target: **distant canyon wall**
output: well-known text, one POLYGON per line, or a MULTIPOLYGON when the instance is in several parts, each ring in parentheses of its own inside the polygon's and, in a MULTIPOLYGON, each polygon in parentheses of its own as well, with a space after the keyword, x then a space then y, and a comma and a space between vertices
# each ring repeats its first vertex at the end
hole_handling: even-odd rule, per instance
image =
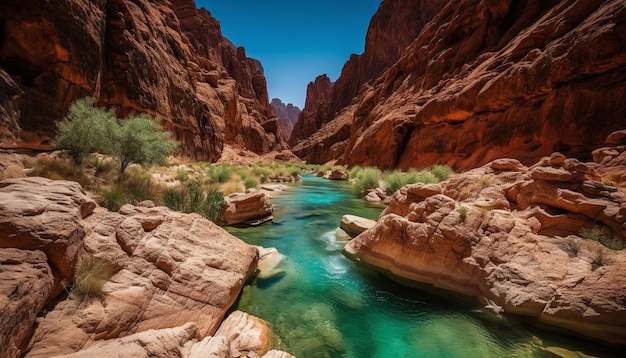
POLYGON ((337 159, 342 163, 352 165, 374 165, 385 168, 425 167, 437 163, 450 165, 458 169, 470 169, 501 157, 514 157, 527 164, 557 150, 569 156, 583 157, 602 144, 609 133, 626 127, 626 4, 622 1, 503 1, 473 0, 451 1, 385 0, 372 20, 367 35, 365 53, 351 56, 334 86, 326 86, 322 76, 309 86, 308 94, 318 99, 307 103, 290 139, 294 152, 308 161, 319 163, 337 159))
POLYGON ((287 104, 283 103, 281 99, 275 98, 271 100, 271 104, 273 108, 275 113, 279 120, 279 124, 281 131, 286 141, 288 140, 291 134, 301 112, 300 108, 290 103, 287 104))
POLYGON ((121 117, 133 112, 143 112, 160 117, 164 125, 181 143, 182 152, 197 159, 214 161, 220 158, 224 143, 231 143, 259 153, 284 149, 287 145, 280 134, 275 116, 269 101, 263 69, 259 62, 247 57, 244 49, 235 46, 221 34, 219 22, 205 9, 197 9, 193 0, 174 0, 167 2, 154 2, 146 0, 68 0, 54 3, 31 0, 7 0, 0 3, 0 146, 8 148, 48 149, 57 121, 63 118, 72 100, 92 94, 99 105, 116 107, 121 117))

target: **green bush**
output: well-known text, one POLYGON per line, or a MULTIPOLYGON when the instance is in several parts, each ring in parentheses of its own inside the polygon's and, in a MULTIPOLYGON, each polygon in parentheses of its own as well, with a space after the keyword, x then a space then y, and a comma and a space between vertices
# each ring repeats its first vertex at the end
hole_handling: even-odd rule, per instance
POLYGON ((360 174, 356 177, 355 188, 359 193, 363 193, 369 189, 374 189, 379 187, 381 178, 381 172, 379 169, 372 167, 367 167, 362 170, 360 174))
POLYGON ((128 203, 126 196, 122 188, 115 186, 110 188, 102 188, 97 191, 98 198, 97 200, 98 204, 106 208, 110 211, 117 212, 124 205, 128 203))
POLYGON ((170 135, 166 132, 158 121, 144 114, 136 116, 132 116, 125 120, 117 129, 114 148, 111 154, 119 159, 120 163, 120 171, 123 173, 129 164, 136 163, 142 165, 163 164, 168 156, 173 153, 179 143, 169 139, 170 135))
POLYGON ((441 165, 434 165, 430 170, 430 172, 439 180, 437 181, 442 181, 446 180, 454 173, 452 169, 450 167, 441 165))
POLYGON ((246 189, 256 188, 258 186, 258 182, 255 178, 251 177, 248 177, 244 179, 244 185, 246 189))
POLYGON ((223 193, 214 186, 209 187, 204 193, 199 182, 195 181, 189 181, 178 187, 163 189, 163 202, 165 206, 173 210, 188 213, 196 212, 214 222, 217 222, 221 211, 225 204, 223 193))
POLYGON ((230 166, 226 165, 213 165, 210 169, 208 173, 209 183, 218 183, 222 184, 228 182, 231 178, 233 170, 230 166))
POLYGON ((395 171, 391 172, 383 174, 383 179, 386 185, 385 192, 390 195, 394 193, 405 185, 410 183, 410 177, 405 173, 395 171))
POLYGON ((78 182, 80 184, 84 187, 86 187, 90 184, 90 180, 83 168, 75 163, 70 159, 53 158, 45 156, 38 159, 35 163, 33 170, 27 175, 32 176, 39 176, 48 178, 54 180, 66 180, 78 182))
POLYGON ((457 211, 459 213, 459 217, 462 223, 463 222, 465 221, 467 216, 468 208, 464 206, 462 206, 458 208, 457 211))
POLYGON ((591 228, 582 228, 579 233, 582 238, 590 240, 599 242, 606 247, 613 250, 621 250, 624 248, 624 244, 623 240, 618 237, 608 235, 604 232, 597 226, 591 228))
POLYGON ((414 183, 426 183, 424 184, 438 183, 439 181, 437 177, 431 172, 427 170, 423 170, 418 172, 414 171, 410 172, 409 174, 410 180, 414 183))
POLYGON ((119 126, 113 112, 102 108, 94 107, 94 97, 89 97, 75 100, 70 107, 66 117, 57 125, 58 133, 54 141, 54 147, 68 149, 73 158, 79 163, 89 154, 98 150, 109 153, 113 150, 113 145, 116 139, 115 133, 119 126))
POLYGON ((353 179, 356 180, 358 176, 359 176, 363 169, 363 168, 359 166, 354 166, 349 173, 349 179, 353 179))
POLYGON ((131 116, 120 124, 112 111, 94 107, 94 98, 88 97, 76 101, 71 105, 67 115, 58 125, 58 134, 54 141, 56 147, 68 149, 71 154, 79 164, 87 154, 97 151, 113 156, 119 161, 121 174, 132 163, 147 165, 162 163, 176 148, 178 144, 170 139, 168 134, 157 120, 143 114, 131 116))

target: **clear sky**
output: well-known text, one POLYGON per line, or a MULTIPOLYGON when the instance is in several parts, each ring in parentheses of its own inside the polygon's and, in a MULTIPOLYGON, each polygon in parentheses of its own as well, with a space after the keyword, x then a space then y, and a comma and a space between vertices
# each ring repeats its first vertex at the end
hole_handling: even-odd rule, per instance
POLYGON ((260 60, 264 68, 270 98, 279 98, 285 103, 291 103, 301 108, 304 106, 307 85, 319 75, 327 74, 333 82, 340 75, 342 67, 352 53, 361 54, 364 50, 364 42, 369 22, 382 0, 320 0, 314 1, 292 0, 196 0, 197 6, 206 8, 220 22, 223 34, 237 46, 244 46, 248 56, 260 60))

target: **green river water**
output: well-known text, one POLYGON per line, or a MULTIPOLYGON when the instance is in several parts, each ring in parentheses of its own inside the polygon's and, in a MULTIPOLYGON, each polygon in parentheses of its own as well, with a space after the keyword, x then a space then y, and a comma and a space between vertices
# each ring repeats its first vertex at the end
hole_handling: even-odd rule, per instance
POLYGON ((564 335, 555 334, 534 327, 515 317, 499 318, 475 305, 402 287, 379 274, 356 265, 341 254, 343 243, 337 242, 335 231, 345 213, 376 219, 383 207, 372 207, 350 191, 350 184, 305 175, 301 184, 291 184, 288 190, 272 199, 275 212, 274 222, 251 228, 228 228, 231 233, 251 244, 277 248, 286 258, 282 264, 285 274, 265 280, 258 279, 245 288, 236 308, 264 319, 270 324, 275 334, 276 346, 301 358, 316 357, 539 357, 577 356, 575 352, 607 357, 616 356, 619 351, 564 335))

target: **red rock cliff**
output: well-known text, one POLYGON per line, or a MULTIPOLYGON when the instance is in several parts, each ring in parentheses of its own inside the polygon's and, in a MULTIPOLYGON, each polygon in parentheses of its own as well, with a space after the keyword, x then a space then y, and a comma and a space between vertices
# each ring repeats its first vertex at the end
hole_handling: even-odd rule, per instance
POLYGON ((281 130, 281 132, 286 140, 288 139, 292 131, 295 124, 298 120, 298 117, 301 112, 299 108, 291 103, 285 104, 278 98, 273 98, 271 104, 277 117, 279 118, 279 123, 281 130))
MULTIPOLYGON (((345 105, 333 109, 328 125, 294 148, 294 152, 312 161, 322 162, 333 159, 330 155, 341 153, 340 162, 352 165, 376 165, 383 168, 425 167, 437 163, 444 163, 462 169, 476 167, 496 158, 513 156, 526 164, 557 150, 571 156, 582 157, 601 144, 611 131, 626 128, 626 6, 623 1, 510 1, 464 0, 446 4, 418 34, 395 63, 376 79, 359 87, 358 94, 345 105), (348 136, 338 134, 350 127, 348 136)), ((352 82, 345 69, 339 82, 359 83, 358 75, 352 82)), ((385 0, 382 7, 403 2, 407 0, 385 0)), ((425 1, 410 1, 413 8, 425 1)), ((391 16, 404 16, 404 13, 392 12, 391 16)))
POLYGON ((185 153, 202 160, 217 160, 220 156, 224 143, 232 143, 260 153, 287 147, 273 123, 277 121, 269 104, 262 67, 258 61, 246 57, 245 49, 236 47, 222 36, 219 23, 204 9, 197 9, 193 0, 174 0, 170 2, 153 2, 145 0, 70 0, 57 3, 8 0, 0 4, 0 142, 3 147, 45 148, 54 132, 56 121, 62 118, 73 100, 88 95, 95 95, 98 104, 118 107, 122 116, 134 111, 145 112, 161 117, 165 126, 174 133, 185 153))

